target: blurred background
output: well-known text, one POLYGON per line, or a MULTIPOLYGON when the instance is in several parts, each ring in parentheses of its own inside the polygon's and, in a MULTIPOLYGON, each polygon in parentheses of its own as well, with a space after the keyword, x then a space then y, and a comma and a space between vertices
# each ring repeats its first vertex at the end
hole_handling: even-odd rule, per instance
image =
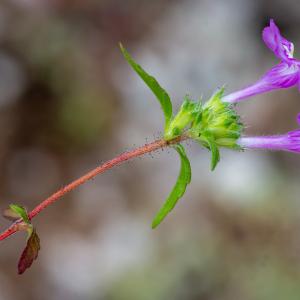
MULTIPOLYGON (((203 96, 205 100, 219 87, 226 83, 228 93, 253 82, 278 61, 261 40, 261 31, 270 18, 274 18, 284 35, 295 44, 295 57, 300 46, 300 0, 231 0, 227 1, 165 0, 158 1, 132 0, 0 0, 0 206, 2 211, 11 203, 20 203, 31 209, 53 192, 102 162, 120 153, 160 137, 163 124, 163 117, 155 98, 124 60, 118 48, 118 41, 122 42, 141 65, 158 79, 170 94, 177 109, 186 93, 197 99, 203 96)), ((295 154, 257 151, 239 153, 223 150, 221 162, 213 173, 209 169, 210 153, 189 141, 187 149, 192 164, 193 178, 185 196, 157 230, 150 230, 151 220, 167 196, 176 179, 179 168, 178 156, 172 150, 162 151, 131 161, 100 176, 69 194, 34 219, 41 241, 40 257, 23 276, 17 275, 16 265, 25 242, 22 232, 0 243, 0 300, 36 299, 109 300, 182 300, 233 300, 300 299, 300 157, 295 154)), ((296 87, 255 97, 237 106, 249 134, 278 134, 297 128, 296 116, 300 109, 300 96, 296 87)), ((6 228, 10 223, 1 217, 1 228, 6 228)))

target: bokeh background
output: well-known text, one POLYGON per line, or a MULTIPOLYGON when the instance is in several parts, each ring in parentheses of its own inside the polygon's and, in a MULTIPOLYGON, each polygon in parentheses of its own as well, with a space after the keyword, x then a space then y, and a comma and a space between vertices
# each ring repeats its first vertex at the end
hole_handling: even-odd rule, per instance
MULTIPOLYGON (((122 41, 132 54, 168 90, 177 108, 186 93, 196 99, 202 96, 207 99, 219 86, 226 84, 228 93, 254 82, 277 61, 261 40, 261 31, 271 17, 275 19, 284 35, 295 43, 296 53, 300 46, 300 0, 231 0, 227 1, 165 0, 158 1, 136 0, 0 0, 0 206, 3 211, 10 203, 21 203, 30 209, 56 190, 100 163, 118 154, 159 137, 163 123, 162 113, 152 94, 125 62, 118 48, 118 42, 122 41)), ((186 194, 166 221, 155 231, 150 229, 151 221, 176 180, 179 167, 178 156, 172 151, 161 151, 127 163, 104 174, 74 191, 34 219, 40 236, 42 248, 38 259, 23 276, 17 275, 16 266, 25 238, 22 232, 0 243, 0 300, 38 299, 107 300, 225 300, 229 299, 258 300, 300 299, 300 156, 288 153, 222 151, 221 162, 213 173, 209 169, 209 153, 190 141, 186 148, 192 164, 193 178, 186 194)), ((300 96, 297 88, 257 96, 237 106, 249 134, 283 133, 297 127, 296 116, 300 109, 300 96)), ((10 223, 1 218, 0 224, 3 229, 10 223)))

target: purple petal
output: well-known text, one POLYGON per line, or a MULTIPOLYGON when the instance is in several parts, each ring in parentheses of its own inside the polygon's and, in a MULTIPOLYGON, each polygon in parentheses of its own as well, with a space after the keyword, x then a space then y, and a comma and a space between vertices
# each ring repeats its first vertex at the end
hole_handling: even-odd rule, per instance
POLYGON ((292 43, 281 36, 280 32, 274 21, 271 18, 269 26, 264 28, 263 33, 263 39, 267 46, 274 52, 277 57, 281 59, 281 62, 269 71, 259 80, 255 83, 241 90, 223 97, 223 102, 236 103, 246 98, 276 89, 292 87, 297 84, 300 92, 300 62, 293 58, 293 51, 294 47, 292 43))
POLYGON ((258 149, 275 150, 279 150, 293 152, 300 153, 300 129, 298 129, 287 133, 287 134, 283 135, 272 136, 250 137, 241 137, 237 142, 241 147, 251 149, 258 149))
POLYGON ((273 90, 283 88, 288 88, 297 84, 298 84, 300 88, 300 66, 298 62, 292 64, 288 64, 284 62, 282 62, 274 67, 269 71, 258 81, 254 84, 241 90, 228 95, 223 97, 222 100, 225 102, 234 103, 239 102, 244 99, 255 95, 264 93, 273 90))
POLYGON ((279 59, 288 62, 293 59, 293 53, 294 47, 293 43, 289 41, 282 36, 281 35, 279 29, 274 22, 271 18, 269 26, 264 28, 262 35, 262 37, 265 43, 274 53, 279 59))
POLYGON ((297 116, 297 122, 300 126, 300 112, 297 116))
POLYGON ((282 62, 274 67, 268 72, 265 74, 261 80, 272 87, 272 89, 279 88, 288 88, 297 84, 298 84, 299 80, 299 76, 300 70, 298 63, 288 64, 284 62, 282 62))

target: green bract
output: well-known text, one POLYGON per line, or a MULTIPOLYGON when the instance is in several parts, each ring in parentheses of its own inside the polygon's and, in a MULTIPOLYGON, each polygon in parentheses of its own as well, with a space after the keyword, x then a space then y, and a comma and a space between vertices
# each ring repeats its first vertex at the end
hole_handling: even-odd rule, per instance
POLYGON ((202 109, 201 106, 201 102, 196 103, 191 100, 188 96, 185 96, 184 101, 175 117, 172 120, 169 125, 168 130, 165 130, 164 137, 166 140, 170 140, 178 136, 182 135, 183 132, 186 127, 193 122, 196 117, 200 114, 202 109))
MULTIPOLYGON (((164 114, 165 122, 164 139, 171 144, 172 140, 180 137, 184 138, 188 137, 193 139, 211 151, 212 156, 211 163, 211 169, 214 170, 220 159, 219 147, 225 147, 238 150, 240 148, 236 142, 240 137, 243 126, 239 121, 239 117, 229 104, 222 101, 224 87, 217 91, 203 106, 201 102, 196 102, 186 96, 177 114, 173 117, 171 100, 167 93, 159 84, 155 78, 147 73, 141 66, 137 64, 123 46, 120 44, 121 50, 125 58, 131 66, 153 92, 160 104, 164 114)), ((178 144, 173 146, 180 156, 181 162, 181 169, 176 183, 165 203, 156 216, 153 221, 152 226, 154 228, 159 225, 166 216, 174 207, 178 201, 183 195, 191 179, 191 170, 189 161, 182 145, 178 144)))
POLYGON ((224 92, 224 88, 222 88, 213 95, 208 102, 205 103, 201 112, 192 124, 190 129, 188 131, 189 136, 199 142, 205 147, 211 150, 212 156, 211 169, 213 170, 220 159, 218 147, 226 147, 232 149, 239 150, 240 148, 236 142, 240 136, 244 126, 240 122, 240 118, 232 108, 230 104, 221 101, 224 92))

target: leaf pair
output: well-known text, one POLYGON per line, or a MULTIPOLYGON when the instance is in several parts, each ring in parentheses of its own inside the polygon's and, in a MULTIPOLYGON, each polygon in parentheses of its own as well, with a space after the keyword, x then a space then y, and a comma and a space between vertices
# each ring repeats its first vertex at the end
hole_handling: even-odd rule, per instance
MULTIPOLYGON (((191 170, 190 163, 186 155, 184 148, 181 144, 177 144, 172 147, 178 152, 181 161, 181 165, 180 172, 175 185, 172 190, 165 202, 163 206, 157 214, 154 219, 152 223, 152 228, 157 227, 163 220, 166 216, 175 206, 178 201, 184 194, 187 186, 191 180, 191 170)), ((123 46, 120 44, 121 50, 125 58, 130 65, 133 69, 142 79, 146 84, 152 91, 156 97, 159 102, 164 114, 165 120, 165 135, 170 132, 169 128, 173 118, 172 108, 172 104, 169 96, 166 91, 162 88, 154 77, 150 75, 138 64, 134 60, 123 46)))
POLYGON ((16 224, 18 231, 23 230, 27 231, 27 243, 22 253, 18 263, 18 273, 21 274, 25 272, 27 268, 31 266, 34 260, 38 257, 38 253, 40 249, 40 240, 33 225, 32 225, 27 212, 25 208, 19 205, 11 204, 8 209, 4 211, 4 217, 10 220, 15 221, 22 221, 16 224))

